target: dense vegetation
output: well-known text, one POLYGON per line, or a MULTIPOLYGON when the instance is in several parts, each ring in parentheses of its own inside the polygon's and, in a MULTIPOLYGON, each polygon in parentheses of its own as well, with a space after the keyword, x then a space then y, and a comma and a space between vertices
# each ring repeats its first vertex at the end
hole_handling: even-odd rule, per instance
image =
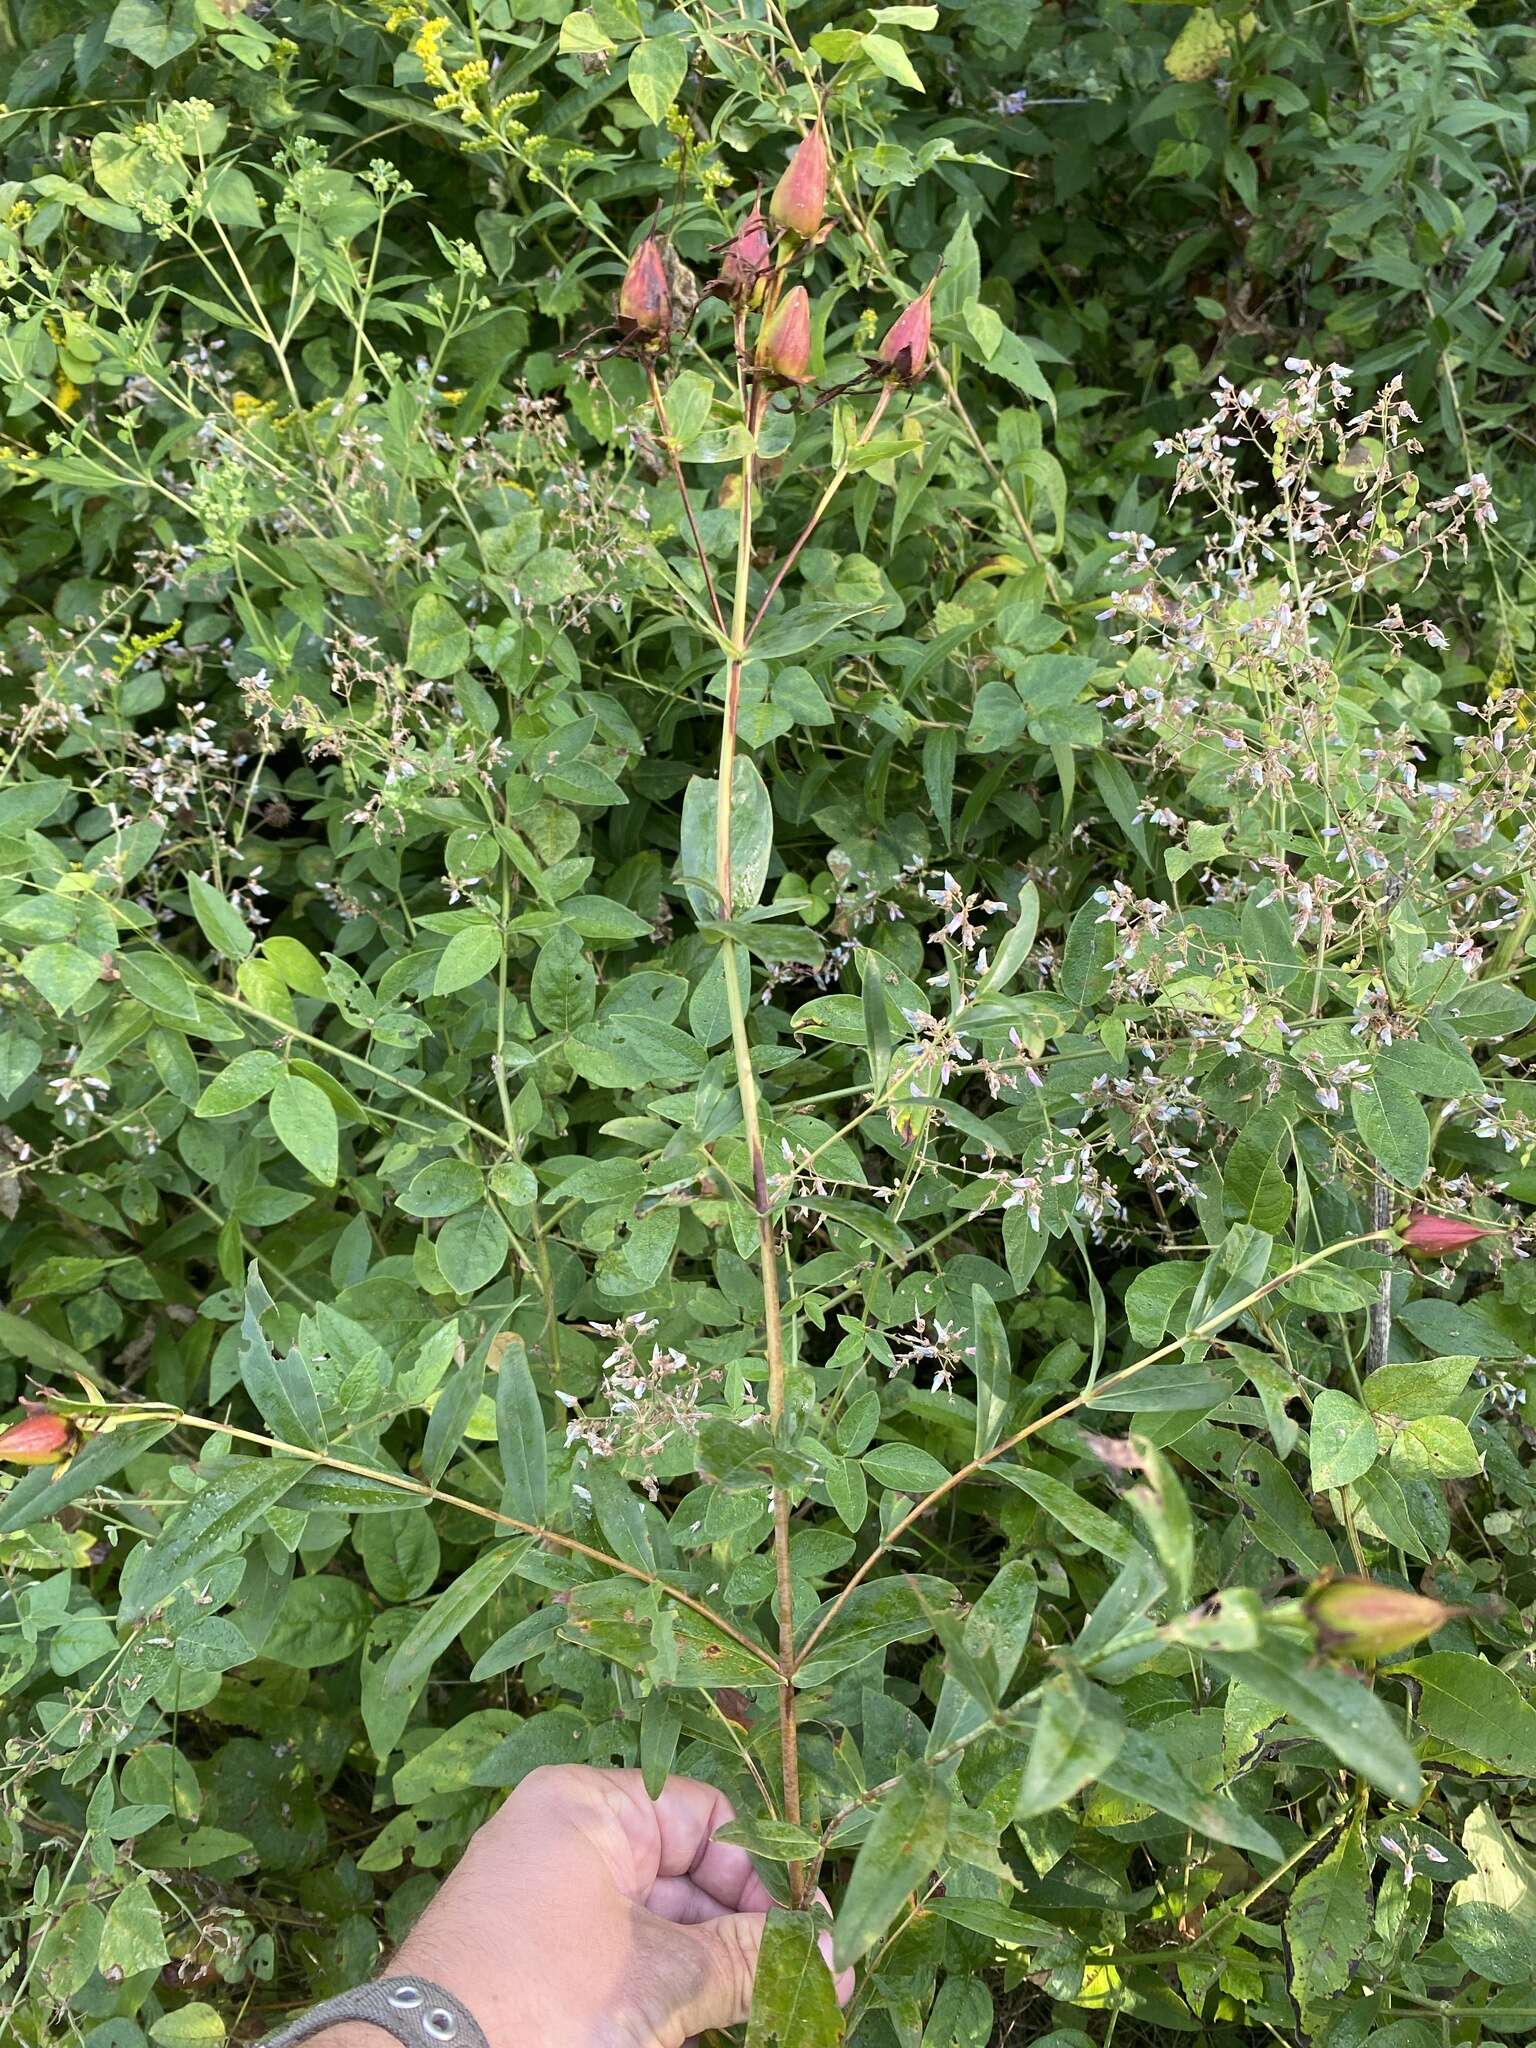
POLYGON ((687 1769, 725 1786, 776 1896, 752 2048, 954 2048, 1186 2034, 1412 2048, 1524 2036, 1536 2022, 1536 1495, 1530 1426, 1536 920, 1531 724, 1536 31, 1517 0, 1190 7, 1042 0, 875 7, 399 0, 11 0, 0 12, 0 489, 0 1396, 12 1433, 0 1525, 0 2027, 17 2042, 184 2048, 241 2039, 374 1969, 507 1786, 552 1758, 687 1769), (802 1901, 821 1884, 859 1988, 840 2021, 802 1901))

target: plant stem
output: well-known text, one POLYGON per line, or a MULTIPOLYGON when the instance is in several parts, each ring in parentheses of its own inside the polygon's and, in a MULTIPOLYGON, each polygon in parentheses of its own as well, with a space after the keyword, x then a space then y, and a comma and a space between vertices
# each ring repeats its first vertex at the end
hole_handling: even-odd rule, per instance
POLYGON ((1374 1229, 1366 1233, 1339 1240, 1299 1260, 1211 1318, 1078 1393, 1016 1431, 945 1479, 900 1519, 847 1580, 800 1647, 799 1660, 801 1664, 834 1621, 856 1587, 911 1526, 926 1515, 937 1502, 1018 1445, 1083 1407, 1088 1401, 1126 1383, 1143 1369, 1182 1350, 1188 1344, 1212 1337, 1231 1320, 1307 1270, 1342 1251, 1392 1237, 1390 1230, 1374 1229))
POLYGON ((639 1581, 692 1610, 770 1669, 777 1668, 767 1652, 701 1601, 648 1572, 563 1533, 517 1519, 480 1503, 397 1473, 342 1459, 327 1451, 319 1451, 218 1420, 178 1410, 163 1410, 156 1403, 133 1411, 146 1415, 174 1413, 177 1425, 260 1446, 271 1454, 298 1459, 316 1466, 375 1481, 426 1500, 448 1506, 586 1558, 639 1581))
MULTIPOLYGON (((738 944, 728 937, 721 944, 733 1054, 749 1156, 763 1292, 769 1422, 775 1435, 781 1429, 785 1410, 785 1370, 776 1241, 761 1132, 757 1088, 738 973, 738 944)), ((753 456, 761 412, 761 395, 754 390, 748 410, 749 450, 742 458, 740 505, 726 700, 722 722, 716 810, 715 879, 723 918, 729 921, 734 909, 732 867, 732 795, 751 565, 753 456)), ((776 1483, 772 1489, 773 1537, 779 1653, 778 1719, 785 1819, 797 1824, 801 1817, 795 1688, 795 1646, 789 1550, 791 1509, 788 1491, 776 1483)), ((789 1866, 792 1902, 801 1903, 803 1873, 798 1865, 789 1866)), ((738 315, 738 355, 745 358, 744 320, 738 315)))
MULTIPOLYGON (((849 465, 846 459, 834 471, 807 523, 776 571, 746 633, 746 644, 750 645, 771 602, 848 475, 849 465)), ((871 438, 889 403, 894 386, 886 382, 868 421, 854 446, 861 449, 871 438)))
POLYGON ((680 459, 672 436, 654 360, 647 357, 646 366, 652 400, 662 441, 665 448, 704 579, 710 606, 717 628, 724 634, 725 623, 710 564, 698 527, 689 490, 682 471, 680 459))

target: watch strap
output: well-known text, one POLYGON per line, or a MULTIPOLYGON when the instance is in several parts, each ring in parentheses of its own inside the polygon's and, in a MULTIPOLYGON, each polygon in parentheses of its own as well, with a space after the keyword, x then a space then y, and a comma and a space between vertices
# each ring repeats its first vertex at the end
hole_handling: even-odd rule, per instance
POLYGON ((326 2028, 344 2023, 367 2023, 382 2030, 405 2048, 491 2048, 481 2027, 461 2001, 440 1986, 416 1975, 381 1979, 327 2000, 263 2040, 259 2048, 296 2048, 326 2028))

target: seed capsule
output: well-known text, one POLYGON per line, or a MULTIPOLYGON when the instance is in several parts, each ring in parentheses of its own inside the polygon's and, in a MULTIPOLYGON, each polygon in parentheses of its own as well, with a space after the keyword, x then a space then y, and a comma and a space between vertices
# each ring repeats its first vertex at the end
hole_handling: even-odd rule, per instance
POLYGON ((775 189, 770 202, 770 215, 776 223, 805 240, 811 240, 820 228, 825 216, 828 175, 828 157, 822 121, 819 115, 811 131, 800 143, 775 189))
POLYGON ((809 377, 811 344, 810 301, 805 286, 796 286, 790 290, 764 324, 758 338, 754 359, 758 371, 769 379, 788 384, 802 384, 809 377))
POLYGON ((755 201, 752 209, 725 249, 721 264, 719 288, 735 305, 752 309, 761 303, 764 283, 772 268, 772 257, 766 220, 759 205, 755 201))
POLYGON ((1435 1216, 1416 1208, 1401 1229, 1401 1239, 1405 1248, 1414 1254, 1424 1256, 1443 1255, 1460 1250, 1491 1233, 1488 1228, 1467 1221, 1435 1216))
POLYGON ((16 1464, 34 1466, 58 1463, 70 1454, 76 1441, 76 1431, 64 1417, 39 1411, 0 1434, 0 1459, 16 1464))
POLYGON ((657 239, 648 235, 638 246, 631 259, 620 288, 617 304, 617 323, 625 340, 658 349, 668 337, 671 319, 671 296, 662 249, 657 239))
POLYGON ((1442 1627, 1457 1611, 1437 1601, 1363 1578, 1336 1578, 1309 1591, 1304 1605, 1325 1650, 1379 1657, 1405 1649, 1442 1627))
POLYGON ((924 376, 928 364, 931 333, 931 297, 933 285, 933 281, 899 314, 879 344, 875 357, 893 380, 907 386, 924 376))

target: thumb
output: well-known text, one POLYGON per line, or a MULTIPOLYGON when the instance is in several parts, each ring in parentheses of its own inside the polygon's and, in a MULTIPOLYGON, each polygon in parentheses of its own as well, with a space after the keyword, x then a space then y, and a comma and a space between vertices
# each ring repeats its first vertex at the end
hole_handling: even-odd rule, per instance
POLYGON ((667 1932, 674 1937, 670 1956, 673 1999, 668 2018, 672 2024, 664 2039, 680 2041, 712 2029, 725 2029, 744 2023, 750 2014, 755 1973, 766 1921, 764 1913, 739 1912, 691 1926, 671 1926, 667 1932))

